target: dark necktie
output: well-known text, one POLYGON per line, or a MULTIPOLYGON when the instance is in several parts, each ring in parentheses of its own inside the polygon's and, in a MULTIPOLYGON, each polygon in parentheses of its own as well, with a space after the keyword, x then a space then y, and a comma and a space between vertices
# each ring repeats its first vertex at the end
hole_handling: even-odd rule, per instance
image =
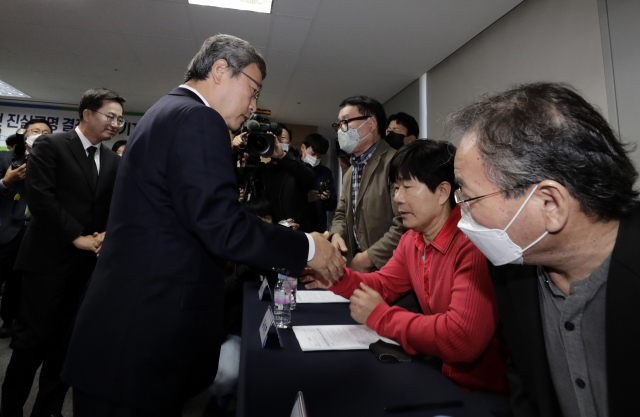
POLYGON ((91 176, 91 180, 94 187, 97 185, 98 178, 98 174, 97 167, 95 161, 95 154, 97 150, 97 148, 93 146, 91 146, 87 148, 89 164, 90 166, 91 176))

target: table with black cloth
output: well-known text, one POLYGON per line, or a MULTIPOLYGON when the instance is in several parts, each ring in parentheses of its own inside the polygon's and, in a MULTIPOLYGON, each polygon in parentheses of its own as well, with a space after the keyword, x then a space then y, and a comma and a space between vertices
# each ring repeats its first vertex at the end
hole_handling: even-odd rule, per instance
MULTIPOLYGON (((457 416, 491 417, 492 415, 438 371, 416 357, 411 363, 387 363, 379 361, 370 350, 335 351, 302 351, 292 329, 279 329, 284 348, 270 342, 265 349, 261 347, 259 328, 268 306, 273 305, 272 301, 258 299, 259 283, 249 282, 244 285, 244 297, 240 370, 237 413, 237 417, 289 417, 298 391, 303 393, 309 417, 342 416, 457 416), (463 407, 423 411, 415 411, 390 414, 382 408, 394 405, 463 400, 463 407)), ((333 325, 358 324, 351 318, 348 303, 317 304, 297 304, 297 309, 292 312, 292 325, 333 325)))

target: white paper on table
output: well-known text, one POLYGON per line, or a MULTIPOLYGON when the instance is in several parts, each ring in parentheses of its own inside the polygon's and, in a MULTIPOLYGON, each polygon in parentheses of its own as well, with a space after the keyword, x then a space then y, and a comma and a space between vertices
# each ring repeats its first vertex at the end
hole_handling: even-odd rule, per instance
POLYGON ((396 345, 399 344, 389 339, 379 336, 375 331, 363 325, 322 325, 318 326, 291 326, 303 352, 304 351, 335 350, 350 350, 369 349, 369 345, 379 340, 396 345))
POLYGON ((345 298, 330 291, 319 291, 301 290, 297 290, 296 303, 348 303, 351 301, 345 298))

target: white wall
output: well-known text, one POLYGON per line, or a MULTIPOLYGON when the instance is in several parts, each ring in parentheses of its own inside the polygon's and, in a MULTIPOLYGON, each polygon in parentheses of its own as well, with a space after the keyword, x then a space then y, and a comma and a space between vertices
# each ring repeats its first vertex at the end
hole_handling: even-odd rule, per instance
POLYGON ((417 120, 419 119, 419 85, 418 78, 390 99, 386 101, 383 105, 387 117, 395 113, 404 112, 412 116, 417 120))
POLYGON ((481 93, 504 90, 513 84, 540 81, 552 81, 569 83, 581 91, 589 102, 595 105, 608 117, 603 58, 597 0, 526 0, 521 4, 432 69, 428 71, 427 101, 429 137, 436 139, 442 138, 444 120, 449 113, 459 107, 474 101, 481 93))

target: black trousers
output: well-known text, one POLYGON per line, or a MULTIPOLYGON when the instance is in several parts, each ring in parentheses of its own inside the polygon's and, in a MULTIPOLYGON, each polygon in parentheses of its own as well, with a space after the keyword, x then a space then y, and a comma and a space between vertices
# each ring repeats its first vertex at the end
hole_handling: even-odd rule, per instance
POLYGON ((73 416, 76 417, 182 417, 182 406, 171 409, 164 410, 163 412, 151 412, 133 408, 128 406, 117 404, 101 398, 85 393, 74 388, 73 395, 73 416))
POLYGON ((22 295, 20 303, 20 319, 23 326, 14 335, 14 349, 7 369, 2 387, 1 410, 6 415, 22 415, 22 409, 29 395, 38 368, 42 365, 40 376, 38 394, 31 415, 35 417, 46 416, 61 412, 68 386, 60 380, 60 376, 68 345, 71 326, 96 262, 95 261, 78 264, 73 270, 63 274, 49 275, 24 272, 22 280, 22 295))
POLYGON ((21 273, 14 270, 14 266, 22 239, 26 228, 23 226, 16 236, 8 242, 0 244, 0 286, 4 282, 5 287, 0 306, 0 317, 4 323, 10 323, 18 318, 20 294, 21 273))

